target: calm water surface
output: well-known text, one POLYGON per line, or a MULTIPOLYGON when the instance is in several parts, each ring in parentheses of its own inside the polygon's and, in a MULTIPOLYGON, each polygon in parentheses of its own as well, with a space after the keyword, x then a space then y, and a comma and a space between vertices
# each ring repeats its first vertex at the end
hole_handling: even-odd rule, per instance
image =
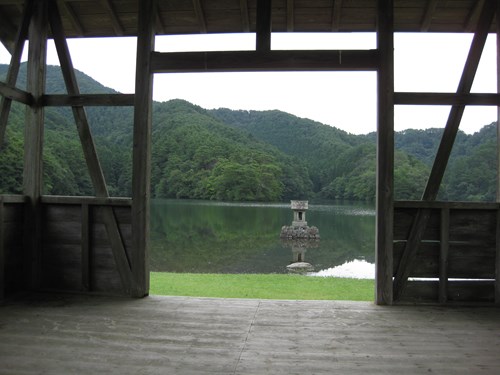
MULTIPOLYGON (((292 248, 283 246, 279 237, 281 226, 291 224, 293 215, 289 204, 265 203, 228 203, 208 201, 180 200, 153 200, 151 211, 151 271, 211 273, 287 273, 286 266, 293 262, 292 248)), ((314 204, 310 202, 306 217, 309 226, 317 226, 322 237, 318 247, 306 249, 304 261, 311 263, 317 271, 335 267, 356 259, 362 259, 374 263, 375 210, 372 205, 356 202, 330 202, 322 204, 314 204)))

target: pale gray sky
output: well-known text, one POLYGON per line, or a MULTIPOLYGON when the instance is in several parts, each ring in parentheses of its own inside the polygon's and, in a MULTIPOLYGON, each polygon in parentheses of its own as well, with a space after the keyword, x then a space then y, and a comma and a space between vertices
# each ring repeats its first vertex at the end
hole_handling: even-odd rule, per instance
MULTIPOLYGON (((376 129, 376 74, 372 72, 284 72, 280 73, 227 73, 159 74, 155 76, 154 99, 161 102, 179 97, 206 108, 226 107, 233 109, 258 110, 277 109, 334 126, 355 134, 364 134, 376 129)), ((452 92, 456 90, 472 38, 472 34, 395 34, 395 91, 452 92)), ((111 39, 73 39, 68 41, 75 67, 107 86, 124 93, 133 92, 135 77, 135 38, 115 38, 111 39)), ((272 49, 366 49, 375 48, 375 34, 272 34, 272 49)), ((156 37, 156 51, 183 51, 220 50, 222 45, 227 50, 255 49, 255 34, 220 35, 205 35, 156 37)), ((397 106, 395 112, 395 130, 412 128, 444 127, 450 108, 446 106, 397 106)), ((473 92, 496 92, 496 57, 495 40, 493 34, 488 40, 473 88, 473 92)), ((461 127, 464 132, 471 133, 496 120, 496 107, 467 107, 461 127)), ((58 65, 55 49, 49 42, 48 64, 58 65)), ((0 46, 0 63, 9 63, 10 55, 0 46)))

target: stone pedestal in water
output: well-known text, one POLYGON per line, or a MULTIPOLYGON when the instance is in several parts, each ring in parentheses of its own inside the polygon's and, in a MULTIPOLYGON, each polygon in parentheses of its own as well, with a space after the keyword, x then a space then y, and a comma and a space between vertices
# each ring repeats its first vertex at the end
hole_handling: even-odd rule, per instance
POLYGON ((313 266, 309 263, 305 262, 305 253, 308 248, 318 247, 320 238, 318 228, 314 226, 308 226, 305 219, 308 206, 308 201, 303 201, 291 200, 291 207, 293 211, 293 220, 291 226, 283 226, 280 235, 281 241, 283 246, 292 248, 293 262, 287 266, 287 269, 292 272, 308 272, 313 270, 313 266))

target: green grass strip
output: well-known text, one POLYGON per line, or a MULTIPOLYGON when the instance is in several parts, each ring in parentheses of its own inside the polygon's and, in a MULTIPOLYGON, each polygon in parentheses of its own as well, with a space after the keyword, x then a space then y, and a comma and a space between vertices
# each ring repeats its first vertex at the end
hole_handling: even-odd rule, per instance
POLYGON ((339 300, 374 301, 374 280, 352 279, 328 277, 312 277, 297 275, 271 274, 203 274, 181 273, 169 273, 151 272, 150 294, 155 295, 187 296, 229 298, 305 300, 339 300))

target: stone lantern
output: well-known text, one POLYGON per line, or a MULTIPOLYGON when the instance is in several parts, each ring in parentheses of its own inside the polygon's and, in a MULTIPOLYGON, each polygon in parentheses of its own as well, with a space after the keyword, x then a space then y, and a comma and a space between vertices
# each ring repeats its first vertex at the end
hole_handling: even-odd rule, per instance
POLYGON ((313 270, 313 266, 309 263, 305 262, 305 253, 308 248, 314 248, 319 246, 319 241, 320 237, 318 228, 314 226, 309 227, 305 218, 306 212, 308 208, 308 201, 291 200, 291 208, 293 212, 293 220, 291 226, 283 226, 280 235, 282 247, 292 247, 292 263, 287 266, 287 269, 291 272, 299 272, 299 273, 311 271, 313 270))

